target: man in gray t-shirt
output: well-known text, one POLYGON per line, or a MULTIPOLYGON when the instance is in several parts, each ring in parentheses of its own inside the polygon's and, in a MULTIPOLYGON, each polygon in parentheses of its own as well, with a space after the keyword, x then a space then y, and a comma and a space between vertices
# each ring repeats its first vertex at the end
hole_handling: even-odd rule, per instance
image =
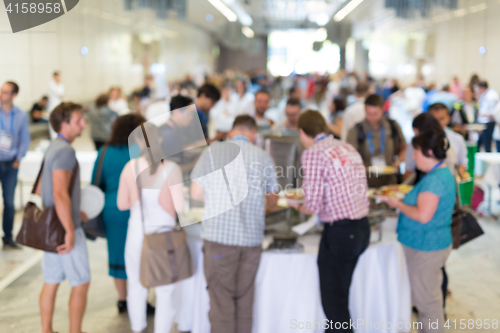
POLYGON ((90 270, 85 235, 80 223, 87 221, 86 215, 80 212, 80 176, 78 170, 72 192, 69 193, 72 174, 77 163, 76 154, 71 144, 82 132, 86 125, 81 111, 83 106, 69 102, 63 102, 52 111, 50 117, 50 124, 57 133, 57 138, 52 141, 46 153, 40 182, 37 191, 42 197, 44 207, 55 207, 58 218, 65 229, 65 242, 57 247, 58 253, 45 252, 42 261, 42 271, 44 279, 44 283, 40 297, 40 310, 43 332, 52 332, 52 317, 54 312, 56 295, 58 286, 66 278, 72 288, 69 304, 70 322, 70 332, 81 332, 83 318, 90 279, 90 270))
MULTIPOLYGON (((75 151, 68 142, 63 139, 57 139, 52 141, 46 152, 44 159, 44 164, 41 177, 41 195, 44 208, 45 207, 54 207, 55 205, 54 199, 53 176, 53 171, 58 170, 66 170, 72 173, 77 163, 76 155, 75 151)), ((75 230, 81 227, 80 208, 80 197, 81 193, 80 182, 80 173, 78 168, 74 186, 71 195, 71 214, 75 230)))

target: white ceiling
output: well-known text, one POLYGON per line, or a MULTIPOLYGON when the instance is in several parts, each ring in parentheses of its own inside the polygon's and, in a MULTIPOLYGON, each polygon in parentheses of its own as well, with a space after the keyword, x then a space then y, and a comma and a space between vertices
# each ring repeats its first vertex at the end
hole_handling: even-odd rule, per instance
MULTIPOLYGON (((280 26, 290 28, 303 26, 303 24, 314 24, 319 15, 327 16, 330 21, 333 15, 343 3, 349 0, 220 0, 228 7, 237 6, 245 11, 252 17, 253 23, 251 27, 261 33, 274 27, 280 26)), ((208 0, 187 0, 188 4, 187 15, 187 20, 193 23, 201 26, 214 32, 221 32, 223 28, 228 21, 208 0), (214 18, 213 22, 207 22, 205 18, 207 14, 212 14, 214 18)))

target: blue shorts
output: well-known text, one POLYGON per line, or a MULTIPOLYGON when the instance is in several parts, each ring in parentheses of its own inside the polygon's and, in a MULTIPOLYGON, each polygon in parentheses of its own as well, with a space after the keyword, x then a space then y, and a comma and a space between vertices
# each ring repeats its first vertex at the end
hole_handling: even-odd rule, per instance
POLYGON ((90 282, 90 270, 85 235, 82 228, 75 229, 75 246, 69 253, 61 255, 55 253, 45 252, 42 261, 42 271, 44 278, 44 283, 51 284, 59 284, 67 278, 70 285, 73 287, 90 282))

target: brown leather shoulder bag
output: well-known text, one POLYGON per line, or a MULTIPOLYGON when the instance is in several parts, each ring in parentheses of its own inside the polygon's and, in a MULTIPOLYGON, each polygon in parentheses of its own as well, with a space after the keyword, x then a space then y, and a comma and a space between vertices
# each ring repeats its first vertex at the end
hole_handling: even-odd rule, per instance
MULTIPOLYGON (((26 205, 24 209, 23 219, 21 228, 16 238, 16 242, 23 245, 48 252, 57 253, 57 246, 64 244, 65 230, 57 215, 55 207, 50 207, 41 209, 30 200, 26 205)), ((70 198, 71 197, 75 182, 78 169, 78 164, 77 162, 72 172, 69 189, 70 198)), ((43 162, 31 193, 35 194, 43 170, 44 162, 43 162)))

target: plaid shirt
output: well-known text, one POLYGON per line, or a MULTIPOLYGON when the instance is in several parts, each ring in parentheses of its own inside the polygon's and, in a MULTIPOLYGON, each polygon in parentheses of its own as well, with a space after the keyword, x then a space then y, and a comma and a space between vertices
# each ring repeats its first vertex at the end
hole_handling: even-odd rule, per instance
POLYGON ((303 184, 305 196, 305 206, 308 210, 316 212, 321 222, 332 222, 344 219, 360 219, 368 215, 369 202, 366 195, 367 188, 366 171, 361 156, 352 146, 339 140, 320 134, 315 139, 315 143, 303 153, 301 159, 304 177, 303 184))
POLYGON ((274 163, 270 155, 263 150, 249 142, 246 138, 236 137, 230 142, 239 146, 244 166, 236 172, 232 172, 228 167, 232 161, 236 161, 238 152, 226 143, 213 143, 202 154, 191 175, 191 179, 204 188, 205 208, 202 237, 206 240, 226 245, 241 246, 257 246, 261 244, 264 238, 265 220, 265 193, 277 192, 277 183, 275 173, 274 163), (224 168, 225 176, 218 172, 224 168), (246 185, 242 178, 246 172, 246 185), (230 193, 228 197, 228 188, 230 193))

